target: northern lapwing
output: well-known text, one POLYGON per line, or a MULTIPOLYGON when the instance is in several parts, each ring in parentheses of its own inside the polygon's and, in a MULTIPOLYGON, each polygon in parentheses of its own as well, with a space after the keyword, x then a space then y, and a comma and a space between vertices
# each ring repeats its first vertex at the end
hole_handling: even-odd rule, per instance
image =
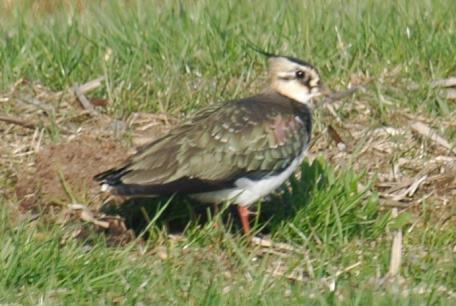
POLYGON ((268 60, 270 81, 269 88, 262 93, 249 97, 209 106, 197 112, 187 120, 178 125, 162 137, 141 148, 138 152, 121 165, 95 176, 95 180, 102 184, 102 190, 108 190, 114 194, 129 197, 168 196, 175 194, 187 195, 201 202, 217 204, 227 202, 237 205, 244 233, 250 232, 248 207, 281 186, 299 166, 304 159, 311 137, 312 124, 311 103, 312 99, 327 92, 322 85, 319 73, 310 63, 291 57, 270 55, 268 60))

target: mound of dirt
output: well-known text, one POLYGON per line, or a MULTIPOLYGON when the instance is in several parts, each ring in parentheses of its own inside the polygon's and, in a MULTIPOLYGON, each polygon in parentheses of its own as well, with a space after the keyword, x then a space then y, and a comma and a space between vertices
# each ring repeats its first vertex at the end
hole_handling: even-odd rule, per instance
POLYGON ((111 138, 82 135, 62 143, 50 145, 37 153, 35 162, 36 172, 32 175, 24 172, 19 174, 16 189, 17 198, 22 199, 21 207, 29 208, 37 203, 58 204, 72 202, 94 204, 99 194, 99 187, 93 179, 94 175, 118 164, 127 158, 127 151, 118 140, 111 138))

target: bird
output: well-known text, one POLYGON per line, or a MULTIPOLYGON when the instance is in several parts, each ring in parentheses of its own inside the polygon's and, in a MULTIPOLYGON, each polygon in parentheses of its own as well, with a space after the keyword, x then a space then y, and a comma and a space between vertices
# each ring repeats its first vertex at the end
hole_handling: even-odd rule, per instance
POLYGON ((331 93, 322 83, 319 72, 312 64, 294 57, 268 54, 268 66, 269 82, 267 88, 259 94, 248 97, 210 105, 196 112, 163 136, 140 148, 122 164, 99 174, 94 177, 104 191, 124 197, 146 197, 184 195, 203 203, 236 205, 244 234, 249 235, 251 231, 249 220, 249 207, 281 186, 297 169, 305 157, 311 139, 313 99, 331 93))

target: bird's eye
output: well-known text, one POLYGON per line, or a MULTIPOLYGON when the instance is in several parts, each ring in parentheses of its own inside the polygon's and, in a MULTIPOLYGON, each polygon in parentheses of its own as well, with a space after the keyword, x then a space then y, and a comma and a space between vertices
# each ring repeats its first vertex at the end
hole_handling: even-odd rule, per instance
POLYGON ((302 79, 306 76, 305 75, 304 71, 300 70, 297 70, 295 74, 297 79, 302 79))

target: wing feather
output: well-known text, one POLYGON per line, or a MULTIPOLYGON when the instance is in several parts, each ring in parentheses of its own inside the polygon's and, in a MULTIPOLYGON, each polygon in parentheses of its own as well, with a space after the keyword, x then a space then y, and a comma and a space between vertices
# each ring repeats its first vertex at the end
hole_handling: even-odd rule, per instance
MULTIPOLYGON (((155 194, 160 194, 161 190, 191 193, 195 190, 216 188, 231 184, 242 175, 256 175, 260 173, 273 173, 286 168, 293 159, 299 155, 310 139, 309 123, 296 116, 296 108, 290 100, 266 103, 263 98, 254 97, 203 110, 173 130, 166 136, 143 148, 119 168, 110 170, 97 176, 97 180, 107 182, 114 186, 138 186, 155 194)), ((306 111, 305 115, 310 121, 310 112, 306 111)))

